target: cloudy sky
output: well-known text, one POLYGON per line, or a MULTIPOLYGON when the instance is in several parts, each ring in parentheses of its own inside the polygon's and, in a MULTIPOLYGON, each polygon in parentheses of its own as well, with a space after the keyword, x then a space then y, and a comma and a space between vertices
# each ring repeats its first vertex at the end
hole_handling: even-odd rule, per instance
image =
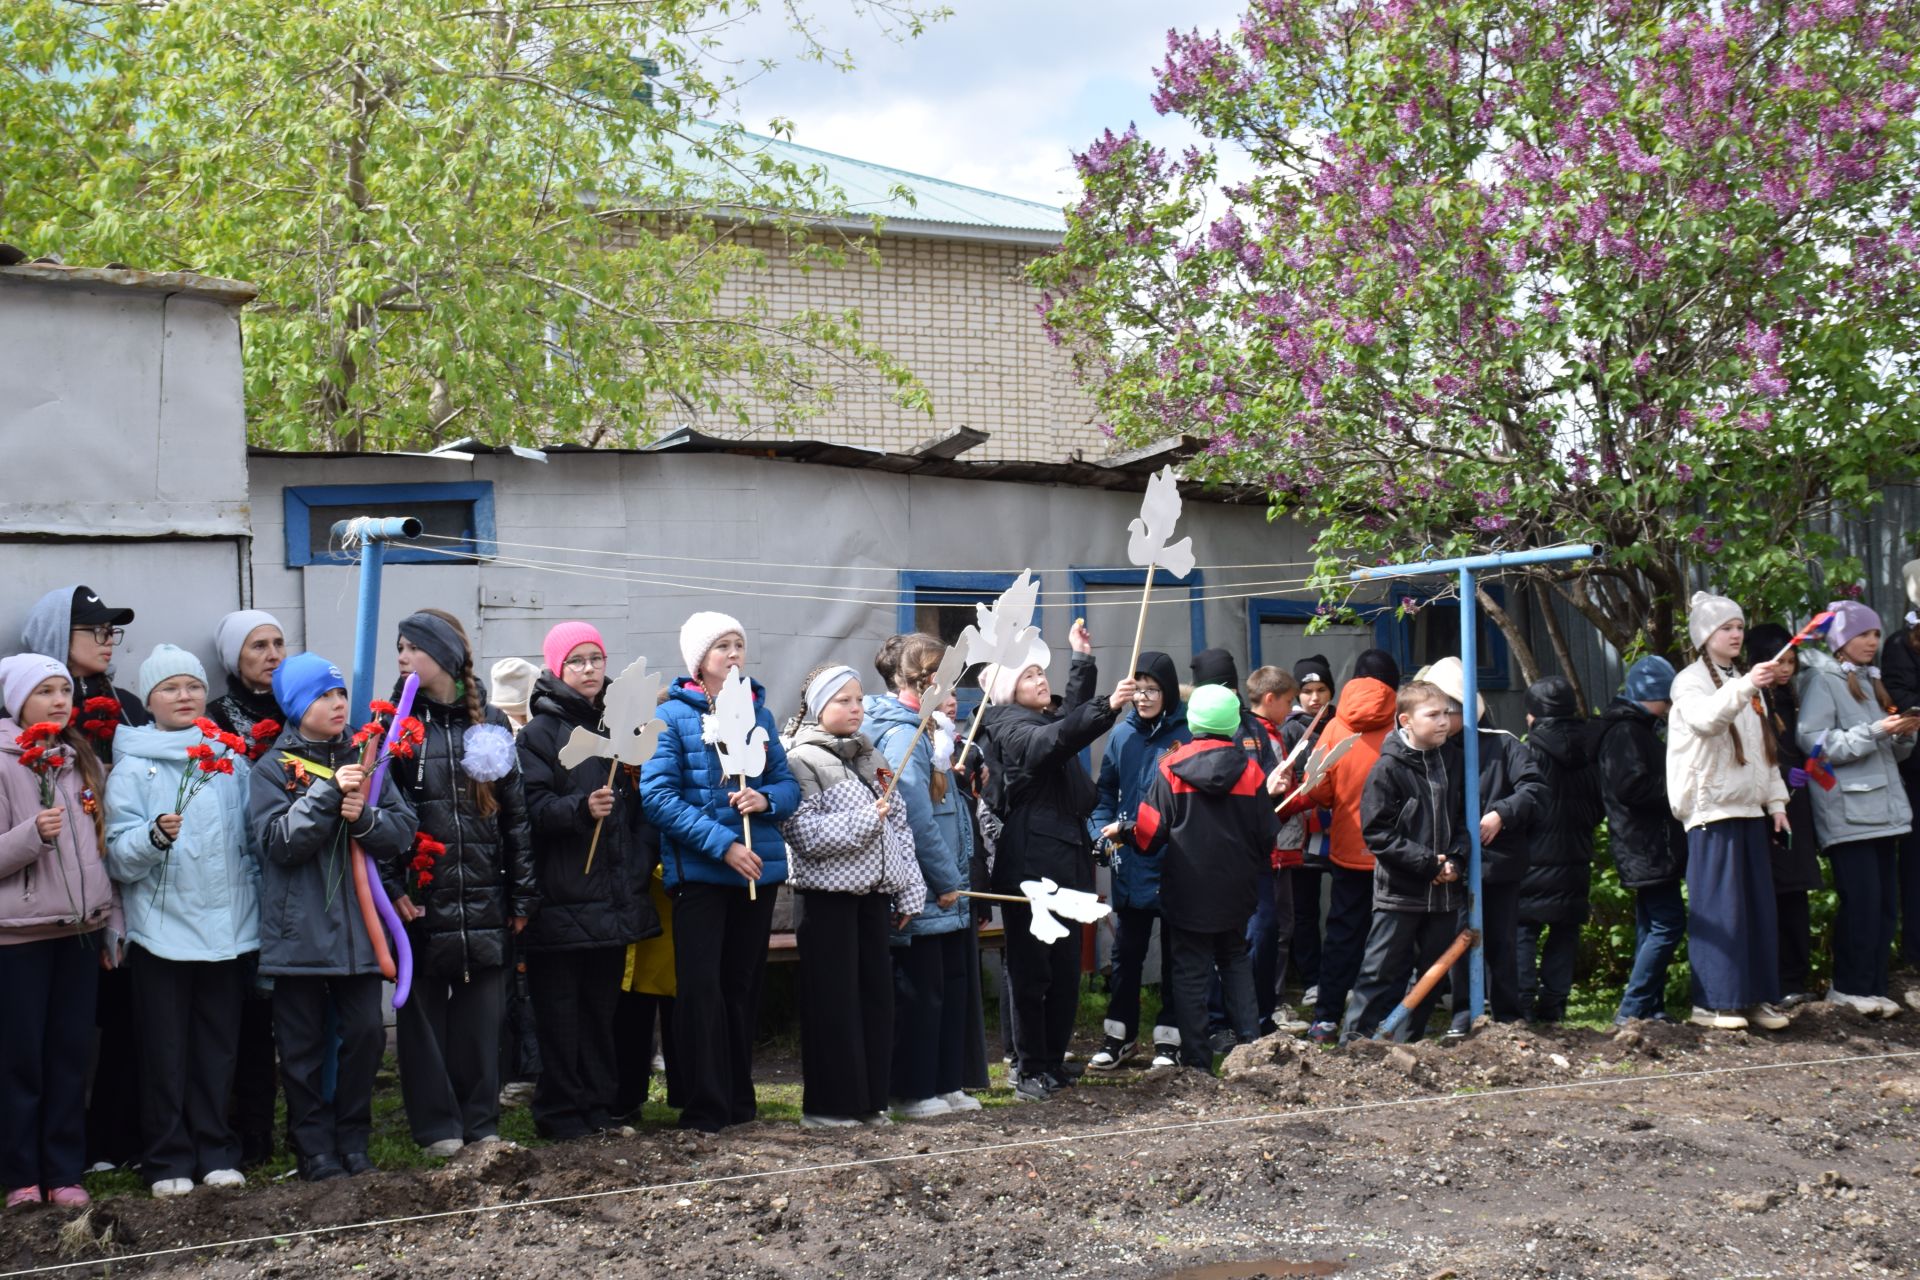
POLYGON ((1209 30, 1235 26, 1246 0, 1037 0, 948 0, 956 13, 916 40, 894 44, 842 0, 811 0, 828 43, 851 51, 857 65, 849 74, 791 59, 792 38, 762 18, 729 41, 740 54, 781 59, 780 68, 755 79, 738 95, 739 123, 760 132, 775 115, 793 121, 795 142, 913 172, 1058 205, 1076 190, 1070 157, 1105 128, 1122 129, 1132 120, 1156 143, 1178 148, 1196 139, 1177 119, 1157 116, 1150 103, 1154 67, 1163 61, 1166 30, 1172 24, 1209 30))

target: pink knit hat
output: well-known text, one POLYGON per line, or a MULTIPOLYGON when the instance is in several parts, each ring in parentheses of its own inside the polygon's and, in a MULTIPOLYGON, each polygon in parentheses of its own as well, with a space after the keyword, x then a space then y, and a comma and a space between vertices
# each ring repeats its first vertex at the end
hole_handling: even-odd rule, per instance
POLYGON ((603 655, 607 652, 601 633, 591 624, 583 621, 569 620, 556 625, 547 633, 542 646, 543 660, 548 671, 558 676, 567 657, 576 647, 589 642, 599 647, 603 655))

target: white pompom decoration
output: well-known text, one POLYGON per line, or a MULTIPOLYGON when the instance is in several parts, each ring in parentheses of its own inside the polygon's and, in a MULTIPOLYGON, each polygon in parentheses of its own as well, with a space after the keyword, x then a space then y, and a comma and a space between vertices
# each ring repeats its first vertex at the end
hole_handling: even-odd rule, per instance
POLYGON ((514 734, 506 728, 487 722, 470 726, 463 735, 462 769, 470 778, 482 783, 496 781, 508 775, 518 762, 514 734))

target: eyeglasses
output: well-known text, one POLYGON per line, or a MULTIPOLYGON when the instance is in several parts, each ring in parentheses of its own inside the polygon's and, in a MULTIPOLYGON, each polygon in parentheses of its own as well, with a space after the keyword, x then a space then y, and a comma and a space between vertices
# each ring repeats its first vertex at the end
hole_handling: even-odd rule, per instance
POLYGON ((105 646, 116 646, 124 640, 126 629, 119 627, 101 626, 72 628, 77 633, 87 634, 98 644, 105 646))
POLYGON ((575 658, 570 658, 564 661, 563 666, 572 671, 579 673, 602 669, 606 666, 607 660, 604 655, 575 658))

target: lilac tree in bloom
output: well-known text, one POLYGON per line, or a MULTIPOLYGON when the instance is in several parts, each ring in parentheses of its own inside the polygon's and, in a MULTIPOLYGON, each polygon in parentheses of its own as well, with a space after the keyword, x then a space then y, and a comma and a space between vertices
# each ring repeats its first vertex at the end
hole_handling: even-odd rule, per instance
MULTIPOLYGON (((1346 568, 1391 557, 1592 540, 1609 548, 1603 563, 1510 575, 1506 599, 1560 596, 1621 650, 1671 650, 1693 572, 1701 570, 1760 614, 1799 607, 1826 582, 1858 576, 1829 529, 1920 466, 1920 419, 1913 393, 1920 174, 1916 159, 1920 6, 1848 0, 1256 0, 1234 33, 1170 32, 1155 107, 1187 118, 1218 146, 1171 156, 1135 129, 1105 134, 1075 158, 1085 187, 1061 252, 1036 267, 1050 332, 1073 349, 1118 437, 1136 444, 1184 431, 1211 439, 1202 473, 1269 489, 1274 511, 1316 521, 1325 589, 1337 599, 1346 568), (1222 185, 1219 151, 1245 151, 1254 177, 1222 185)), ((1482 595, 1531 679, 1540 667, 1516 619, 1482 595)))

